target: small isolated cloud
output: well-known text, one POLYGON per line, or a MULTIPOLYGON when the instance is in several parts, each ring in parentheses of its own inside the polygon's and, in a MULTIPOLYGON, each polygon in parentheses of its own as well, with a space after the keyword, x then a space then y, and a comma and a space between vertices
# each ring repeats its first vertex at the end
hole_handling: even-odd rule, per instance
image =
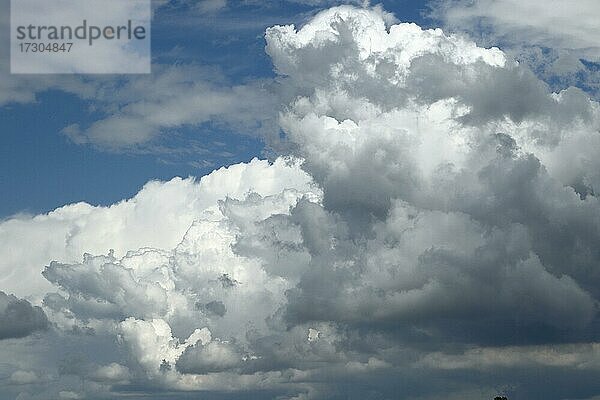
POLYGON ((131 374, 128 367, 122 365, 117 363, 111 363, 107 365, 100 366, 91 374, 91 378, 97 382, 122 383, 127 383, 130 378, 131 378, 131 374))
POLYGON ((0 290, 0 339, 20 338, 25 337, 37 331, 48 329, 48 320, 43 310, 39 306, 34 306, 27 300, 18 298, 13 295, 8 295, 0 290))
POLYGON ((17 385, 23 385, 39 383, 40 379, 36 373, 32 371, 27 371, 19 370, 12 373, 10 377, 10 382, 17 385))
POLYGON ((58 394, 60 399, 69 400, 79 400, 85 398, 83 394, 72 391, 60 391, 58 394))

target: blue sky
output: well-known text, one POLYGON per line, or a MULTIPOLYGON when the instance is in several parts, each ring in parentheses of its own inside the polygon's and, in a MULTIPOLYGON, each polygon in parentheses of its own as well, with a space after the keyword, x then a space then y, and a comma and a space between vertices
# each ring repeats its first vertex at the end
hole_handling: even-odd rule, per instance
MULTIPOLYGON (((107 205, 132 196, 148 181, 154 179, 167 180, 175 176, 203 176, 217 167, 263 156, 263 144, 260 138, 242 135, 235 128, 218 126, 209 122, 175 129, 160 144, 172 150, 142 149, 124 149, 114 150, 88 144, 76 144, 61 132, 67 126, 73 123, 88 125, 98 118, 93 98, 85 99, 57 88, 37 92, 33 101, 22 104, 11 102, 0 107, 0 130, 3 134, 0 163, 0 185, 3 194, 0 198, 0 219, 18 213, 42 214, 65 204, 82 201, 97 205, 107 205), (209 152, 190 153, 175 150, 189 146, 188 140, 196 141, 209 152)), ((154 62, 165 64, 198 64, 215 69, 233 84, 242 84, 248 80, 274 77, 271 61, 264 51, 264 29, 275 24, 301 23, 321 8, 288 2, 241 4, 234 2, 223 10, 198 16, 190 13, 190 5, 179 0, 157 9, 152 28, 152 50, 154 62)), ((421 1, 383 1, 384 7, 402 20, 428 24, 422 16, 425 6, 421 1)), ((14 79, 14 77, 3 75, 3 79, 14 79)), ((94 80, 95 76, 88 76, 84 79, 94 80)))
MULTIPOLYGON (((41 213, 72 202, 84 201, 91 204, 106 205, 134 195, 144 183, 153 179, 167 180, 175 176, 202 176, 216 167, 249 160, 254 157, 263 155, 264 146, 260 135, 253 135, 244 127, 219 124, 209 119, 198 123, 188 123, 172 128, 149 146, 138 146, 134 148, 114 148, 106 143, 76 143, 64 134, 63 128, 75 123, 85 128, 112 111, 99 109, 101 105, 110 106, 110 100, 97 101, 94 96, 85 96, 64 87, 82 79, 92 86, 99 77, 89 76, 76 77, 62 76, 62 82, 45 90, 47 84, 36 90, 36 81, 22 75, 14 84, 18 92, 21 84, 34 93, 34 100, 23 102, 6 101, 0 108, 0 129, 3 133, 2 156, 0 160, 2 195, 0 199, 0 217, 4 218, 16 213, 41 213), (190 151, 190 141, 203 151, 190 151)), ((157 9, 153 23, 152 42, 153 63, 165 66, 182 65, 199 65, 206 69, 209 82, 214 76, 230 85, 244 85, 248 82, 275 77, 271 62, 264 50, 264 29, 275 24, 301 24, 331 1, 317 6, 287 1, 268 2, 232 1, 222 8, 201 13, 194 11, 194 2, 179 1, 169 1, 157 9)), ((539 49, 541 57, 529 49, 524 52, 509 36, 489 34, 494 30, 480 22, 475 28, 470 24, 464 30, 485 46, 497 45, 505 49, 516 47, 515 57, 520 58, 556 90, 569 86, 579 86, 592 95, 598 94, 598 68, 593 57, 583 58, 582 66, 574 73, 558 74, 548 70, 549 61, 560 58, 558 51, 544 43, 529 48, 539 49)), ((415 22, 424 27, 447 24, 455 30, 454 19, 430 12, 436 3, 402 0, 381 1, 382 6, 402 21, 415 22)), ((129 76, 101 77, 105 85, 116 84, 129 76)), ((18 79, 5 72, 1 77, 10 85, 18 79)))

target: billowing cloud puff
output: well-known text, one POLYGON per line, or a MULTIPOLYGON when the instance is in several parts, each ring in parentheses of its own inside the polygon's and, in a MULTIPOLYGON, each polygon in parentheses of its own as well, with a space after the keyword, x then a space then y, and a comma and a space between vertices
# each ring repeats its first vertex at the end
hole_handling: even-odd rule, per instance
POLYGON ((308 189, 311 179, 291 163, 281 159, 271 165, 266 161, 253 160, 249 163, 223 168, 197 180, 176 178, 168 182, 148 182, 134 198, 106 207, 95 207, 85 203, 80 203, 64 206, 45 215, 12 217, 0 223, 0 287, 17 295, 42 297, 51 287, 39 272, 52 260, 63 262, 73 262, 79 260, 83 253, 108 254, 111 248, 118 257, 130 250, 145 247, 170 249, 178 243, 194 220, 203 216, 210 218, 220 214, 217 201, 228 196, 233 199, 244 198, 247 193, 254 192, 264 195, 277 193, 286 188, 308 189), (36 243, 35 247, 22 248, 23 242, 36 243))
MULTIPOLYGON (((301 93, 280 116, 295 155, 305 160, 303 167, 324 190, 324 217, 332 222, 317 227, 327 239, 338 245, 313 255, 308 273, 288 296, 301 304, 290 303, 288 313, 300 319, 343 319, 363 323, 381 316, 387 324, 403 319, 460 318, 495 320, 504 326, 516 318, 522 323, 574 326, 586 326, 596 314, 595 300, 585 291, 598 288, 594 239, 598 234, 596 198, 588 195, 599 183, 588 161, 569 168, 572 142, 597 136, 598 105, 573 89, 553 96, 534 76, 511 61, 496 49, 485 50, 436 30, 425 31, 411 23, 387 26, 385 13, 344 7, 325 11, 298 32, 292 27, 277 27, 267 30, 267 49, 285 83, 301 93), (574 302, 563 308, 564 303, 554 300, 561 291, 574 302), (521 317, 523 297, 530 302, 525 320, 521 317), (331 257, 342 265, 331 269, 331 257), (327 285, 319 285, 325 275, 330 279, 327 285), (567 323, 566 315, 579 317, 567 323), (520 289, 512 285, 528 282, 520 289), (567 174, 565 168, 578 169, 567 174)), ((595 146, 597 138, 586 145, 595 146)))
POLYGON ((312 399, 359 398, 482 398, 503 387, 519 398, 589 398, 600 393, 595 377, 598 367, 598 327, 600 208, 597 198, 600 106, 576 88, 553 94, 532 74, 498 49, 483 49, 464 39, 409 24, 397 24, 384 10, 344 6, 321 12, 301 28, 278 26, 266 30, 267 50, 277 71, 282 105, 278 120, 286 138, 275 147, 285 155, 272 163, 257 161, 220 170, 197 182, 185 180, 149 184, 133 199, 105 209, 83 205, 68 206, 46 216, 6 221, 0 227, 6 236, 57 233, 56 242, 42 242, 56 261, 47 264, 42 276, 55 287, 44 296, 43 306, 56 328, 86 350, 91 343, 101 344, 105 354, 83 373, 67 368, 52 384, 54 393, 103 398, 113 391, 209 392, 214 396, 312 399), (546 386, 518 371, 534 365, 546 386), (66 378, 73 375, 92 383, 76 387, 66 378), (79 261, 72 260, 77 252, 86 253, 79 261), (564 385, 566 378, 578 385, 564 385))

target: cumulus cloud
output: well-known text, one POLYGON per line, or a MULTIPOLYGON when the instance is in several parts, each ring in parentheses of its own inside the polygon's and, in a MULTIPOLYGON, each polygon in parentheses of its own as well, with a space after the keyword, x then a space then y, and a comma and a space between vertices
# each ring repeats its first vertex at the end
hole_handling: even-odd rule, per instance
POLYGON ((217 201, 224 198, 241 199, 250 191, 269 196, 286 188, 309 189, 311 178, 292 164, 282 159, 271 165, 266 161, 253 160, 249 163, 223 168, 197 180, 176 178, 168 182, 148 182, 134 198, 120 202, 109 207, 97 207, 84 203, 79 203, 65 206, 44 215, 32 216, 19 215, 0 222, 0 240, 3 244, 0 248, 0 287, 19 296, 43 296, 52 286, 39 274, 50 261, 69 262, 79 261, 84 253, 108 254, 112 248, 117 257, 123 256, 127 251, 147 247, 170 249, 178 243, 194 220, 203 217, 210 218, 220 214, 217 201), (35 248, 16 251, 25 241, 33 241, 37 244, 35 248))
MULTIPOLYGON (((5 221, 0 227, 6 238, 39 236, 45 252, 26 259, 55 258, 42 271, 48 284, 42 306, 56 327, 57 344, 67 335, 82 349, 98 345, 107 353, 83 374, 68 368, 52 386, 53 393, 107 397, 114 390, 188 392, 301 399, 370 398, 478 398, 501 386, 519 398, 586 398, 598 394, 597 369, 600 219, 598 162, 600 106, 577 88, 553 93, 536 76, 497 48, 484 49, 463 38, 400 22, 382 9, 342 6, 321 12, 302 27, 276 26, 266 30, 267 49, 278 75, 280 106, 278 121, 284 137, 277 147, 284 157, 270 163, 258 160, 217 171, 197 182, 190 179, 148 184, 135 198, 109 207, 67 206, 48 215, 5 221), (91 382, 78 388, 68 382, 68 374, 91 382), (538 374, 534 380, 522 369, 534 366, 538 374), (539 375, 549 376, 541 388, 539 375)), ((6 281, 18 289, 17 279, 6 281)))

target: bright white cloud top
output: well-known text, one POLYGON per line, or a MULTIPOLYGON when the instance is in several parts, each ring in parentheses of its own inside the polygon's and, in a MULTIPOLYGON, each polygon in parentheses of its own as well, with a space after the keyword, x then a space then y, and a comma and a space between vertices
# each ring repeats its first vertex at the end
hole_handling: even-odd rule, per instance
POLYGON ((399 22, 381 9, 344 6, 323 11, 301 27, 276 26, 266 30, 267 51, 278 74, 279 124, 286 136, 281 157, 272 163, 257 160, 216 171, 196 182, 190 179, 148 183, 134 198, 108 207, 68 205, 47 215, 14 218, 0 223, 1 288, 36 303, 40 298, 50 326, 24 326, 34 333, 26 339, 10 339, 11 346, 0 346, 0 359, 17 360, 2 367, 11 380, 2 389, 17 398, 113 398, 121 394, 140 398, 149 393, 170 398, 198 390, 209 398, 444 398, 481 399, 511 387, 520 398, 535 398, 558 388, 520 378, 522 369, 534 365, 543 373, 588 383, 585 390, 564 397, 590 398, 600 390, 591 378, 600 366, 598 327, 600 208, 596 193, 600 185, 600 106, 576 88, 553 94, 532 74, 496 48, 485 49, 456 36, 399 22))

